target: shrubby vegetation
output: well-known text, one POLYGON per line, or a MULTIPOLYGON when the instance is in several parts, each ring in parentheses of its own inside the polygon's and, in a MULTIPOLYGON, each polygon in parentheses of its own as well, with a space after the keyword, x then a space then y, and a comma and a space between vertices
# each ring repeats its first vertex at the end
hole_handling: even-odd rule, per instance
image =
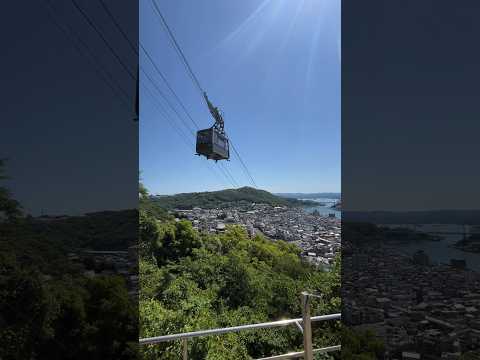
POLYGON ((383 355, 385 350, 383 342, 375 336, 373 332, 369 330, 362 330, 364 331, 350 329, 345 326, 342 330, 342 344, 341 359, 348 360, 370 360, 383 359, 383 355))
POLYGON ((153 217, 159 220, 167 220, 172 218, 165 209, 159 206, 151 200, 150 194, 144 185, 141 182, 139 185, 139 207, 142 209, 143 213, 153 217))
POLYGON ((24 267, 2 267, 0 278, 0 286, 2 290, 0 297, 0 319, 2 324, 0 332, 0 359, 111 359, 133 359, 137 357, 135 344, 137 315, 135 309, 129 299, 123 279, 118 277, 102 277, 91 279, 79 277, 65 276, 61 278, 47 279, 45 274, 38 273, 33 268, 24 267))
MULTIPOLYGON (((111 240, 122 241, 121 231, 136 234, 138 217, 136 211, 115 213, 98 213, 86 217, 40 222, 24 215, 18 202, 12 199, 7 189, 0 187, 0 360, 19 359, 137 359, 138 315, 136 304, 130 301, 124 279, 118 276, 87 278, 69 262, 66 254, 71 248, 89 244, 93 246, 109 246, 111 240)), ((4 165, 0 161, 0 175, 4 165)))
MULTIPOLYGON (((160 221, 141 209, 140 214, 140 334, 141 338, 189 331, 269 321, 284 318, 301 317, 300 293, 305 290, 324 295, 322 299, 315 299, 312 304, 312 314, 325 314, 340 311, 339 289, 340 283, 339 270, 340 258, 331 272, 320 271, 301 260, 299 256, 300 248, 282 241, 273 242, 261 236, 250 238, 242 228, 235 226, 229 227, 224 234, 214 235, 199 234, 188 221, 160 221)), ((302 334, 294 325, 284 328, 255 331, 247 331, 216 336, 197 338, 189 341, 189 359, 247 359, 289 352, 302 349, 302 334)), ((145 359, 180 359, 180 342, 172 342, 142 347, 145 359)), ((339 324, 334 322, 316 323, 314 337, 317 347, 339 343, 339 324)))
POLYGON ((138 212, 135 208, 130 210, 112 211, 107 211, 88 213, 82 216, 71 216, 59 218, 52 218, 44 217, 44 220, 40 220, 30 219, 30 223, 34 230, 43 237, 56 241, 69 248, 79 248, 97 250, 126 250, 138 236, 138 212))

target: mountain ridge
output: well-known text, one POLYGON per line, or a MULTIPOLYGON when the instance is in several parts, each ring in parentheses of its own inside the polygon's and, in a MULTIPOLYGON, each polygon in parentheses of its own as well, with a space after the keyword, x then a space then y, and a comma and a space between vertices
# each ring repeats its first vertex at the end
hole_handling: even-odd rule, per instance
POLYGON ((297 199, 280 197, 265 190, 256 189, 251 187, 241 187, 243 188, 204 192, 182 193, 171 195, 157 195, 151 196, 151 200, 157 205, 168 210, 179 209, 192 209, 193 207, 212 208, 223 208, 228 207, 234 204, 260 203, 275 206, 287 206, 291 207, 300 206, 311 206, 318 205, 314 202, 298 200, 297 199))

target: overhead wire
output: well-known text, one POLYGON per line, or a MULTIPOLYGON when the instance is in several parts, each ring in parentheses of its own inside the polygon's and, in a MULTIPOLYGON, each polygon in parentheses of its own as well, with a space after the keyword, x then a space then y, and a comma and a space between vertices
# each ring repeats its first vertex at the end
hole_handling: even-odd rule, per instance
POLYGON ((237 187, 239 187, 238 183, 237 182, 228 169, 223 163, 219 163, 221 164, 218 164, 220 170, 224 172, 228 178, 230 178, 233 184, 237 187))
MULTIPOLYGON (((197 130, 200 128, 188 111, 186 107, 180 99, 149 53, 144 46, 140 43, 141 48, 155 69, 167 86, 167 87, 173 95, 197 130)), ((185 122, 178 112, 158 86, 153 78, 142 68, 139 68, 149 80, 157 91, 162 97, 170 108, 182 122, 191 134, 195 137, 195 134, 185 122)), ((103 0, 98 0, 111 20, 127 42, 128 42, 133 52, 138 55, 138 51, 129 38, 117 20, 103 0)), ((203 91, 198 80, 192 70, 174 37, 173 34, 164 20, 166 30, 171 34, 171 39, 173 40, 173 44, 178 49, 178 53, 184 60, 184 64, 191 75, 192 78, 200 91, 203 91)), ((75 0, 71 0, 87 21, 102 39, 108 47, 109 44, 95 25, 78 5, 75 0)), ((224 167, 218 167, 220 171, 225 177, 234 187, 238 185, 231 173, 224 167)), ((163 116, 171 121, 167 114, 163 116)), ((120 57, 116 58, 122 63, 120 57)), ((160 12, 159 15, 163 18, 160 12)))
POLYGON ((191 77, 194 83, 200 92, 203 97, 204 91, 198 79, 194 73, 188 62, 175 37, 173 33, 167 23, 158 6, 155 1, 156 0, 151 0, 154 9, 160 20, 163 26, 166 30, 169 36, 173 43, 173 45, 177 53, 183 61, 183 63, 191 77))
MULTIPOLYGON (((222 174, 227 180, 227 181, 231 183, 233 187, 238 187, 237 183, 231 175, 231 174, 227 173, 225 169, 220 168, 220 171, 222 174)), ((155 82, 142 67, 139 68, 142 72, 152 84, 157 91, 161 93, 162 96, 163 94, 158 87, 158 86, 155 82)), ((187 129, 188 129, 191 134, 195 139, 195 134, 188 125, 168 101, 169 106, 171 106, 177 116, 182 122, 187 129)), ((193 149, 196 145, 192 142, 191 141, 190 143, 193 149)), ((188 138, 189 137, 184 134, 182 135, 186 138, 188 138)), ((166 117, 170 120, 172 119, 168 118, 168 114, 163 117, 167 116, 166 117)), ((213 171, 214 167, 211 167, 212 171, 213 171)), ((167 112, 164 109, 165 113, 167 112)), ((157 104, 159 104, 158 101, 157 104)))
POLYGON ((124 62, 105 37, 85 11, 80 7, 76 0, 71 0, 71 1, 76 9, 85 20, 90 26, 97 34, 101 38, 103 42, 114 56, 130 77, 135 81, 135 76, 131 70, 124 62))
POLYGON ((114 24, 117 29, 128 43, 133 52, 138 56, 138 50, 137 48, 130 39, 119 23, 106 4, 104 0, 98 0, 100 3, 102 7, 109 17, 114 24))
POLYGON ((56 19, 55 11, 52 4, 47 0, 43 0, 44 3, 47 9, 48 17, 52 22, 65 36, 83 57, 90 58, 90 61, 94 64, 94 69, 101 79, 112 91, 127 108, 130 108, 129 101, 130 95, 112 75, 99 59, 88 45, 73 29, 67 22, 64 22, 64 26, 61 25, 59 20, 56 19), (83 46, 84 50, 79 45, 79 44, 83 46))
POLYGON ((232 148, 237 156, 243 167, 244 171, 250 179, 251 183, 257 188, 258 187, 253 177, 245 164, 242 159, 236 148, 231 140, 229 140, 229 142, 232 148))
POLYGON ((181 100, 172 87, 155 62, 152 57, 146 49, 141 42, 139 42, 142 50, 152 64, 157 73, 158 73, 168 88, 182 108, 186 114, 187 116, 196 128, 197 130, 200 129, 198 125, 191 115, 190 114, 186 107, 181 100))
MULTIPOLYGON (((171 29, 165 19, 155 0, 151 0, 154 9, 162 25, 171 39, 171 43, 174 48, 176 52, 179 56, 194 84, 198 89, 202 95, 202 98, 205 92, 200 84, 200 83, 179 45, 171 29)), ((241 164, 243 171, 251 183, 254 187, 258 187, 251 173, 237 150, 233 145, 229 139, 235 154, 239 160, 241 164)))
MULTIPOLYGON (((168 88, 182 108, 187 116, 198 131, 200 128, 184 104, 174 90, 170 84, 157 65, 155 61, 148 51, 140 41, 140 46, 142 50, 145 54, 153 66, 156 71, 160 76, 168 88)), ((238 187, 238 184, 232 175, 224 165, 220 164, 219 169, 223 174, 225 176, 236 186, 238 187)))
MULTIPOLYGON (((185 134, 181 128, 176 125, 175 121, 169 117, 165 110, 161 106, 161 105, 158 101, 152 101, 155 105, 157 110, 158 110, 160 115, 168 121, 172 127, 182 139, 183 142, 187 147, 189 149, 195 145, 192 141, 188 141, 189 137, 185 134)), ((227 184, 231 184, 234 188, 236 186, 235 182, 230 179, 224 172, 220 172, 224 177, 227 181, 227 184)), ((152 93, 146 86, 142 84, 142 88, 147 91, 147 94, 154 100, 156 100, 156 98, 152 93)), ((202 163, 205 167, 210 170, 218 177, 218 173, 215 172, 216 168, 212 167, 208 167, 203 161, 202 163)), ((208 165, 212 165, 209 162, 208 165)))
MULTIPOLYGON (((98 58, 85 42, 73 31, 72 27, 66 24, 66 29, 62 27, 55 17, 52 5, 46 0, 44 0, 50 12, 52 22, 63 32, 81 54, 85 55, 81 50, 74 40, 74 38, 85 47, 91 57, 101 70, 105 72, 109 80, 113 82, 128 101, 128 94, 114 78, 104 67, 98 58)), ((194 147, 194 143, 189 139, 180 127, 178 127, 158 101, 153 101, 158 113, 169 122, 172 127, 182 139, 187 148, 194 147)), ((72 0, 75 7, 100 37, 130 76, 132 74, 115 51, 109 44, 107 40, 82 8, 80 8, 76 2, 72 0)), ((107 14, 124 38, 129 44, 133 52, 138 56, 138 52, 135 47, 111 12, 106 5, 103 0, 99 0, 107 14)), ((195 134, 168 100, 156 83, 142 67, 142 70, 144 74, 187 128, 193 136, 195 134)), ((144 49, 150 60, 170 90, 182 107, 194 125, 198 128, 198 126, 195 122, 178 96, 168 82, 146 50, 144 49)), ((238 186, 232 176, 224 170, 206 166, 202 161, 202 163, 218 177, 217 171, 222 170, 219 172, 233 187, 238 186)), ((100 76, 112 90, 116 92, 112 84, 96 69, 100 76)), ((156 100, 156 98, 146 86, 142 85, 142 87, 152 99, 156 100)), ((122 97, 122 103, 128 107, 127 101, 122 97)))
POLYGON ((145 71, 143 67, 140 67, 140 70, 154 86, 157 91, 162 97, 168 105, 170 108, 176 115, 193 136, 195 136, 195 133, 184 120, 183 118, 178 112, 165 95, 151 76, 145 71))
POLYGON ((156 97, 155 97, 147 86, 143 84, 141 84, 142 89, 149 95, 152 100, 152 102, 155 106, 155 107, 159 114, 169 122, 172 127, 182 139, 185 145, 189 148, 194 145, 193 142, 187 140, 190 138, 185 134, 181 127, 178 126, 168 115, 168 114, 158 101, 157 102, 156 97))

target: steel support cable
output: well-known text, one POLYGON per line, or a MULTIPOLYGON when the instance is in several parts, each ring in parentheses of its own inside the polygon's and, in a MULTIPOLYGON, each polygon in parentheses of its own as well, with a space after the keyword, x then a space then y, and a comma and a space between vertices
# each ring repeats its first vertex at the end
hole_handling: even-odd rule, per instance
MULTIPOLYGON (((160 76, 179 103, 189 118, 198 130, 198 126, 191 116, 183 103, 168 82, 150 55, 141 44, 143 50, 160 76)), ((133 52, 138 56, 138 51, 126 34, 109 9, 106 5, 103 0, 99 0, 103 8, 116 27, 130 46, 133 52)), ((183 120, 176 110, 151 77, 146 73, 144 69, 141 69, 144 74, 154 86, 177 116, 193 135, 195 135, 187 124, 183 120)), ((177 128, 174 124, 173 120, 169 117, 165 110, 160 107, 158 102, 154 102, 161 115, 168 120, 183 140, 187 147, 190 146, 187 142, 188 137, 182 132, 181 128, 177 128), (161 113, 162 110, 164 114, 161 113)), ((106 44, 108 46, 109 44, 85 13, 74 0, 72 0, 75 6, 106 44)), ((225 172, 226 169, 220 173, 234 186, 235 181, 229 172, 230 178, 225 172)), ((144 86, 144 88, 153 99, 155 99, 149 89, 144 86)), ((215 172, 215 168, 209 168, 217 175, 215 172)), ((124 65, 120 58, 116 58, 124 65)), ((110 46, 109 48, 113 53, 114 51, 110 46)), ((194 146, 193 142, 189 144, 194 146)), ((184 55, 180 52, 182 56, 184 55)))
POLYGON ((196 135, 195 133, 185 121, 168 99, 156 83, 151 77, 144 69, 143 67, 139 67, 142 72, 147 78, 154 86, 157 91, 162 97, 168 105, 170 108, 176 115, 193 136, 195 137, 196 135))
MULTIPOLYGON (((185 145, 190 149, 195 147, 194 141, 188 141, 189 137, 183 131, 169 116, 165 109, 161 105, 156 98, 152 93, 146 86, 142 84, 142 88, 147 91, 147 93, 152 99, 157 101, 152 101, 155 105, 160 115, 166 119, 167 119, 170 124, 181 138, 185 145)), ((234 183, 232 182, 224 172, 220 172, 226 179, 228 183, 235 187, 234 183)), ((214 173, 215 177, 218 177, 218 173, 214 172, 214 167, 209 168, 206 164, 202 162, 203 165, 214 173)))
MULTIPOLYGON (((204 91, 200 84, 199 80, 194 73, 178 43, 172 31, 168 25, 158 6, 155 1, 156 0, 151 0, 155 12, 158 16, 161 21, 161 23, 166 30, 171 40, 172 45, 180 57, 190 76, 195 84, 199 90, 203 98, 204 91)), ((237 150, 236 150, 232 143, 232 147, 236 155, 240 161, 245 173, 250 180, 253 186, 257 187, 252 175, 251 174, 237 150)))
POLYGON ((204 89, 202 88, 198 79, 195 75, 187 60, 176 39, 173 33, 167 23, 158 6, 155 1, 156 0, 151 0, 153 6, 156 13, 160 19, 170 38, 173 43, 174 47, 181 58, 191 77, 203 98, 204 89))
MULTIPOLYGON (((159 93, 160 93, 167 103, 175 113, 180 120, 181 120, 185 127, 187 127, 194 138, 195 138, 195 134, 188 125, 183 119, 166 97, 155 82, 142 67, 140 69, 143 73, 148 79, 159 93)), ((221 168, 220 167, 221 172, 232 185, 234 187, 238 187, 237 183, 233 177, 228 171, 227 169, 221 168)), ((191 145, 194 147, 194 144, 191 145)))
POLYGON ((95 68, 96 72, 107 85, 126 107, 130 109, 129 100, 129 94, 119 83, 105 67, 92 50, 73 29, 69 24, 65 22, 65 27, 62 26, 55 16, 55 12, 52 5, 48 0, 44 0, 45 3, 50 16, 49 17, 53 24, 59 28, 59 29, 74 46, 80 54, 88 58, 89 57, 95 68), (82 45, 86 51, 83 50, 76 42, 82 45))
MULTIPOLYGON (((200 129, 198 125, 190 114, 186 107, 171 86, 168 81, 163 74, 156 64, 152 57, 140 41, 140 46, 142 50, 145 54, 157 72, 165 83, 180 105, 197 130, 200 129)), ((221 172, 234 187, 239 187, 235 179, 227 169, 223 167, 218 167, 221 172)), ((180 119, 180 116, 177 112, 177 115, 180 119)), ((161 95, 165 98, 164 94, 161 95)), ((170 105, 173 109, 173 105, 170 105)), ((183 124, 188 126, 185 123, 183 124)), ((183 119, 182 120, 183 123, 183 119)))
POLYGON ((154 68, 163 80, 170 91, 174 96, 192 123, 193 123, 197 130, 200 129, 200 128, 193 118, 190 114, 186 107, 171 86, 166 78, 163 74, 158 67, 156 63, 141 42, 139 42, 141 48, 149 60, 152 64, 154 68))
POLYGON ((238 187, 238 184, 234 177, 232 175, 225 166, 221 163, 219 163, 217 168, 220 170, 229 181, 232 185, 234 187, 238 187))
POLYGON ((99 0, 100 3, 104 10, 112 21, 117 29, 128 43, 130 47, 137 57, 138 57, 138 50, 137 48, 130 39, 125 32, 119 23, 109 9, 104 0, 99 0))
MULTIPOLYGON (((194 83, 198 88, 203 96, 204 91, 199 82, 188 62, 184 54, 175 38, 174 34, 168 25, 158 6, 155 1, 156 0, 151 0, 156 14, 157 14, 163 26, 166 30, 168 34, 172 44, 177 53, 180 57, 192 79, 194 83)), ((255 182, 251 173, 248 169, 240 155, 232 143, 232 148, 241 163, 245 173, 254 187, 258 187, 255 182)))
POLYGON ((220 169, 224 169, 223 170, 228 176, 232 181, 234 185, 234 187, 239 187, 237 182, 232 175, 226 166, 222 163, 220 163, 219 166, 220 169))
POLYGON ((229 186, 231 185, 235 187, 235 185, 229 180, 227 176, 226 176, 221 172, 217 172, 218 169, 211 165, 213 164, 209 163, 202 162, 205 166, 218 176, 218 174, 222 174, 223 176, 224 178, 222 178, 221 176, 218 178, 221 178, 223 183, 229 186), (226 183, 224 179, 225 177, 226 181, 226 183), (208 164, 208 168, 207 166, 208 164))
POLYGON ((133 73, 113 48, 105 37, 95 24, 82 8, 79 6, 76 0, 71 0, 74 6, 81 15, 90 26, 97 34, 102 40, 107 47, 117 60, 123 68, 134 81, 135 77, 133 73))
MULTIPOLYGON (((231 186, 235 187, 234 183, 229 179, 227 175, 218 168, 214 166, 209 162, 207 162, 208 165, 210 169, 218 175, 218 174, 222 174, 221 178, 226 180, 227 187, 228 186, 233 185, 231 186)), ((206 163, 202 161, 202 165, 206 163)))
POLYGON ((243 161, 240 155, 236 149, 233 143, 231 140, 229 141, 231 146, 234 151, 234 152, 239 160, 240 161, 245 173, 250 179, 252 185, 257 188, 258 187, 255 182, 252 175, 243 161))
POLYGON ((195 145, 191 142, 188 142, 188 135, 184 133, 184 131, 169 117, 167 112, 162 108, 161 104, 157 101, 155 96, 152 93, 146 86, 142 84, 142 87, 152 99, 152 102, 155 106, 159 114, 169 122, 172 127, 182 139, 185 145, 189 148, 190 148, 195 145))

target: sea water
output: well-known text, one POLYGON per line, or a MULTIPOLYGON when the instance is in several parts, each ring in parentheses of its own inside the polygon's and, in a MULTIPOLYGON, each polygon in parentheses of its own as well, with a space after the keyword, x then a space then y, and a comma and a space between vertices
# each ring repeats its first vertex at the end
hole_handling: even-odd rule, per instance
POLYGON ((335 214, 335 217, 341 219, 341 211, 331 208, 334 205, 338 202, 338 199, 322 198, 318 198, 316 199, 299 199, 302 200, 309 200, 314 201, 319 203, 319 205, 317 206, 306 207, 305 210, 310 213, 314 212, 316 210, 318 211, 320 215, 324 216, 328 216, 330 214, 335 214))

